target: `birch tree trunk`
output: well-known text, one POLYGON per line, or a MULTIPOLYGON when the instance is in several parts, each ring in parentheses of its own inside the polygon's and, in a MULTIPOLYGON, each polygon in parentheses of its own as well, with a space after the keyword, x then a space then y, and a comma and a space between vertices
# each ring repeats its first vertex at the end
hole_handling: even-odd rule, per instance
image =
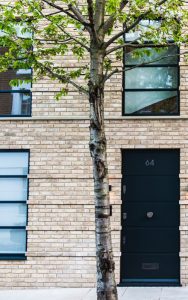
POLYGON ((91 13, 90 18, 92 26, 90 37, 90 70, 89 91, 90 113, 90 151, 93 163, 94 190, 95 206, 95 217, 96 249, 97 271, 97 300, 118 300, 114 271, 115 267, 113 256, 111 237, 110 216, 109 188, 109 184, 106 147, 107 148, 104 123, 104 62, 105 50, 103 49, 104 39, 104 29, 103 29, 105 10, 105 0, 96 0, 95 9, 95 16, 91 13))
POLYGON ((96 241, 97 276, 97 300, 118 300, 114 271, 115 267, 112 248, 111 238, 110 215, 109 190, 109 185, 107 161, 106 142, 104 123, 104 95, 103 72, 103 52, 97 48, 93 42, 91 54, 91 76, 89 84, 90 117, 90 151, 93 163, 94 188, 95 208, 96 241))

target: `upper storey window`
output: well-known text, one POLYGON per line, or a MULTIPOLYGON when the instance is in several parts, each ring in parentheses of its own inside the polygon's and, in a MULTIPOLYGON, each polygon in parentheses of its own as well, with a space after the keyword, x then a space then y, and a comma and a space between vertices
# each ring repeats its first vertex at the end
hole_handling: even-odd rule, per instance
POLYGON ((31 77, 31 69, 26 70, 24 69, 20 69, 16 71, 14 70, 9 70, 0 74, 0 116, 30 116, 31 114, 31 84, 29 83, 23 83, 15 87, 11 87, 10 85, 10 81, 14 79, 19 79, 21 80, 26 79, 31 77))
MULTIPOLYGON (((178 49, 177 46, 172 45, 164 48, 148 47, 146 42, 146 47, 140 48, 131 47, 131 43, 125 50, 124 56, 125 66, 124 87, 123 114, 128 115, 177 115, 179 112, 179 94, 178 90, 179 84, 178 49)), ((133 34, 129 34, 126 38, 130 41, 136 41, 140 34, 137 32, 133 34)))
MULTIPOLYGON (((5 116, 31 116, 31 87, 32 69, 20 69, 16 70, 10 69, 5 72, 0 73, 0 117, 5 116), (15 79, 19 80, 19 84, 15 86, 11 86, 10 81, 15 79)), ((17 36, 25 38, 30 37, 31 34, 26 32, 22 33, 20 26, 16 26, 17 36)), ((4 55, 8 50, 8 49, 4 47, 0 47, 0 55, 4 55)), ((0 36, 3 36, 5 34, 2 32, 0 32, 0 36)))

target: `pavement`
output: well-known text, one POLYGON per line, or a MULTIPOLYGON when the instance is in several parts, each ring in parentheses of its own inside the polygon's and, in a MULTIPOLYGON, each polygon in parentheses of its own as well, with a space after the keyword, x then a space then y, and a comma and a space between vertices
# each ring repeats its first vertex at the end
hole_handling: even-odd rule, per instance
MULTIPOLYGON (((97 300, 96 295, 96 290, 92 288, 60 288, 56 289, 36 289, 28 290, 30 289, 20 290, 0 290, 0 300, 61 300, 97 300)), ((122 287, 118 288, 119 300, 188 300, 188 287, 122 287)))

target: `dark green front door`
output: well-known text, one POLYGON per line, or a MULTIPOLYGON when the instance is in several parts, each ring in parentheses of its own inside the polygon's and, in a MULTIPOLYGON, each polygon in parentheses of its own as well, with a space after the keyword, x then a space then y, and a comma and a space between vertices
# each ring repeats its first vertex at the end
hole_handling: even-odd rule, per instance
POLYGON ((127 285, 162 285, 179 284, 180 269, 179 262, 179 159, 179 150, 127 150, 123 152, 123 161, 122 198, 123 202, 122 207, 122 229, 121 250, 122 254, 121 259, 121 283, 127 285))

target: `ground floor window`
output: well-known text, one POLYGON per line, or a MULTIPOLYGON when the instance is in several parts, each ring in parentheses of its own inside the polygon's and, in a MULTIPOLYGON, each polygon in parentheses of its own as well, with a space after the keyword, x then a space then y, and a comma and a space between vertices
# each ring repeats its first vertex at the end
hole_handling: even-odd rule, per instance
POLYGON ((2 150, 0 153, 0 259, 24 259, 26 251, 26 235, 27 213, 28 187, 29 159, 29 151, 6 151, 2 150))

